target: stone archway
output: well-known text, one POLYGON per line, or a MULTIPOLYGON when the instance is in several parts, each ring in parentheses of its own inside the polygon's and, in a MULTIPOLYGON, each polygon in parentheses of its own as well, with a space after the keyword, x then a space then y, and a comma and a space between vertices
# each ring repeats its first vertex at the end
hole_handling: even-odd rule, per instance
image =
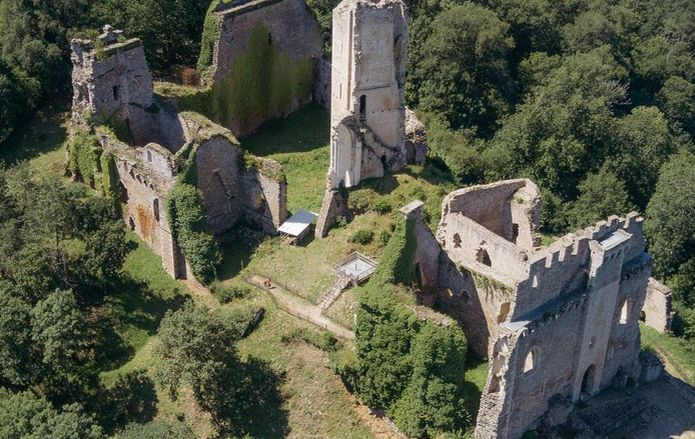
POLYGON ((592 364, 587 368, 585 372, 582 380, 581 391, 583 393, 587 393, 591 395, 594 385, 595 375, 595 371, 596 367, 592 364))

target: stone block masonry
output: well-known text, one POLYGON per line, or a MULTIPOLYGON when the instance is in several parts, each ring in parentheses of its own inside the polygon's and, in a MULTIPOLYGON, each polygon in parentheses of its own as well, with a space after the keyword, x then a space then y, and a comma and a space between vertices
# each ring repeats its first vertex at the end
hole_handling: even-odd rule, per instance
POLYGON ((185 174, 186 183, 197 186, 206 214, 206 229, 210 234, 219 235, 235 227, 241 222, 256 226, 272 236, 287 216, 286 180, 281 166, 272 160, 256 158, 243 151, 231 132, 196 113, 178 113, 152 95, 152 82, 140 40, 124 40, 119 32, 107 27, 101 38, 105 46, 97 49, 90 41, 73 41, 74 87, 72 132, 94 130, 104 154, 114 157, 122 197, 124 221, 162 258, 164 269, 175 278, 191 278, 191 270, 176 241, 166 207, 166 201, 171 190, 185 174), (117 128, 112 130, 102 124, 117 128))
MULTIPOLYGON (((471 347, 490 360, 490 371, 481 402, 475 433, 478 438, 519 438, 551 409, 549 401, 561 399, 575 402, 592 396, 612 385, 627 382, 627 376, 639 381, 639 321, 648 290, 652 290, 653 302, 663 301, 666 295, 653 281, 648 289, 651 259, 646 253, 641 218, 634 212, 623 218, 612 217, 584 230, 566 236, 546 248, 540 247, 537 233, 541 207, 539 189, 529 180, 520 179, 467 188, 452 193, 444 199, 437 235, 441 249, 438 284, 440 298, 431 301, 462 324, 471 347)), ((656 306, 659 315, 664 316, 663 306, 656 306)))

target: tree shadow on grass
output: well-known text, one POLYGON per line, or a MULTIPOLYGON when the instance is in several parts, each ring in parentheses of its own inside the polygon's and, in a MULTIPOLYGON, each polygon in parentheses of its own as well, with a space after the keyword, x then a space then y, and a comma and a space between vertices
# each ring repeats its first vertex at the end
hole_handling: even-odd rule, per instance
POLYGON ((280 438, 286 437, 288 431, 288 415, 286 410, 282 407, 283 403, 280 387, 286 377, 275 372, 266 361, 251 358, 240 365, 242 380, 235 388, 236 396, 233 404, 225 404, 226 408, 212 414, 219 431, 219 437, 235 437, 280 438))
POLYGON ((181 290, 155 293, 145 282, 137 280, 124 273, 110 288, 111 294, 105 295, 100 311, 101 316, 95 324, 96 356, 96 361, 101 370, 110 370, 118 368, 129 361, 135 353, 134 345, 143 345, 145 340, 132 339, 128 340, 124 339, 124 333, 128 333, 132 329, 143 331, 148 336, 155 335, 162 319, 168 310, 178 310, 189 296, 181 294, 181 290))
POLYGON ((38 111, 35 117, 22 126, 18 126, 10 137, 0 144, 0 161, 4 161, 9 164, 34 158, 41 154, 56 150, 67 140, 68 132, 64 125, 64 119, 69 108, 69 102, 57 101, 38 111))
POLYGON ((122 428, 129 423, 135 423, 144 424, 154 419, 157 412, 157 404, 158 400, 154 384, 144 371, 138 370, 120 376, 116 382, 108 388, 102 388, 98 395, 98 399, 94 406, 99 408, 98 413, 100 423, 110 435, 116 430, 122 428))
POLYGON ((262 125, 256 134, 240 139, 241 147, 252 153, 261 156, 266 156, 281 153, 305 152, 326 146, 329 142, 330 134, 330 121, 329 114, 326 109, 316 104, 312 104, 296 112, 285 118, 272 120, 262 125))

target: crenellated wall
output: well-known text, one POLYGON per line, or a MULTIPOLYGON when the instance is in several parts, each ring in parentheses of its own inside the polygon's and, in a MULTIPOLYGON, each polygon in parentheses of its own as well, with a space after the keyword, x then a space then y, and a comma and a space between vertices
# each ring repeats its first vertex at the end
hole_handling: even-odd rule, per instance
POLYGON ((639 317, 644 306, 652 259, 646 254, 641 217, 634 212, 623 218, 614 216, 591 227, 565 236, 546 248, 538 246, 537 232, 541 198, 534 183, 521 179, 465 188, 445 196, 437 237, 443 251, 440 258, 438 307, 462 324, 472 348, 490 358, 490 372, 479 410, 476 438, 518 438, 545 415, 551 400, 576 401, 589 398, 609 386, 625 387, 628 377, 639 379, 639 317))

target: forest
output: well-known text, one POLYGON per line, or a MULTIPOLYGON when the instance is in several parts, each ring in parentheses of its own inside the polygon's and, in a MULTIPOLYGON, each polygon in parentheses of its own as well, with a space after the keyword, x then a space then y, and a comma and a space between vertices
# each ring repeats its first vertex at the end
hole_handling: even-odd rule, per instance
MULTIPOLYGON (((610 215, 636 210, 644 214, 648 251, 654 258, 654 275, 673 289, 676 314, 672 328, 676 336, 695 342, 695 2, 688 0, 409 0, 409 39, 406 99, 428 128, 430 170, 460 186, 518 177, 532 178, 543 191, 542 233, 556 236, 590 225, 610 215)), ((123 430, 122 437, 193 437, 184 425, 150 423, 147 432, 127 422, 146 418, 147 408, 124 399, 125 393, 151 392, 152 383, 136 373, 127 376, 110 389, 99 384, 97 366, 109 340, 109 316, 102 314, 106 293, 132 282, 120 272, 131 245, 113 202, 89 195, 82 186, 33 177, 25 166, 0 174, 0 437, 43 437, 49 430, 55 438, 99 437, 123 430)), ((182 69, 197 65, 208 0, 1 0, 0 5, 0 154, 33 116, 48 105, 67 102, 70 96, 70 39, 92 34, 106 22, 143 41, 155 79, 175 80, 182 69)), ((266 365, 243 361, 231 346, 241 335, 212 311, 188 305, 165 318, 161 327, 163 367, 157 380, 175 395, 182 381, 192 387, 199 403, 213 413, 220 431, 243 435, 237 403, 255 391, 259 401, 276 398, 271 386, 241 387, 232 395, 218 391, 225 380, 235 380, 242 369, 261 377, 266 365), (185 328, 196 328, 188 347, 200 355, 190 359, 184 347, 175 347, 185 328), (203 334, 218 334, 217 349, 204 348, 203 334)), ((330 49, 330 12, 337 0, 306 0, 318 18, 330 49)), ((427 328, 418 328, 410 334, 427 350, 427 328)), ((455 333, 451 350, 441 356, 463 356, 455 333)), ((412 401, 405 399, 394 408, 406 414, 412 401)), ((421 435, 431 426, 417 425, 411 429, 421 435)), ((417 392, 415 379, 405 392, 417 392)))

